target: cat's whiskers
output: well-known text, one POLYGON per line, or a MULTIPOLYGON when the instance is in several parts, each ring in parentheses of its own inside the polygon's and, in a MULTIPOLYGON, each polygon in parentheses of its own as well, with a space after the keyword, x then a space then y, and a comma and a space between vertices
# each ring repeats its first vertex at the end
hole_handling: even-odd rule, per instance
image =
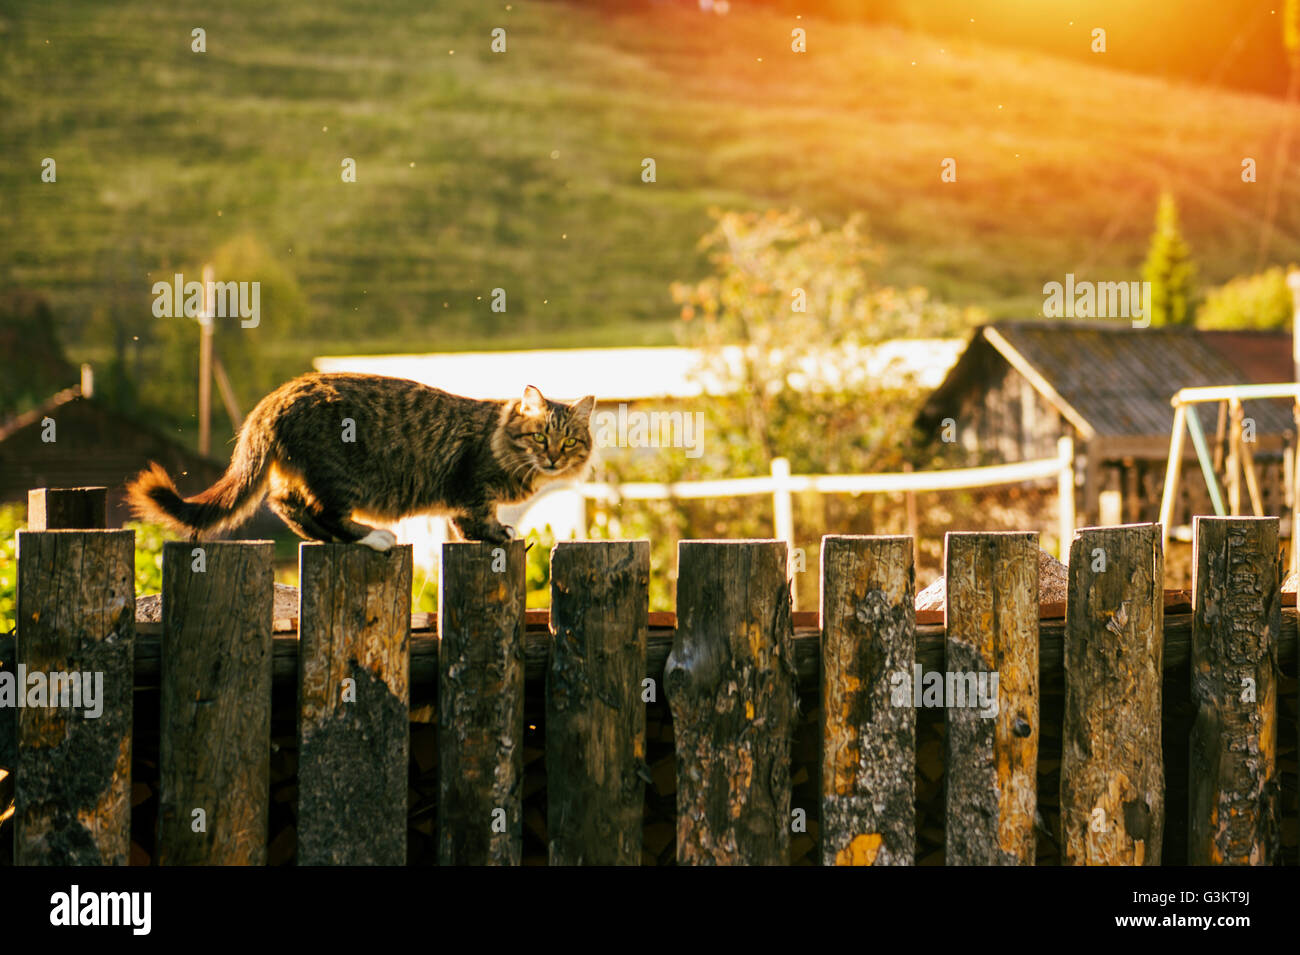
POLYGON ((524 457, 507 472, 508 480, 525 485, 530 472, 535 466, 532 461, 524 457))

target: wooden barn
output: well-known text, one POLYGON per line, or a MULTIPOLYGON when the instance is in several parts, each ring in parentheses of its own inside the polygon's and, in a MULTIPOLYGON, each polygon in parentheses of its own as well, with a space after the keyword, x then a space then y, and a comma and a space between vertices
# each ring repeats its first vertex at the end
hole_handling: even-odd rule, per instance
POLYGON ((26 502, 29 488, 52 487, 102 486, 108 488, 108 521, 114 527, 132 518, 124 498, 124 483, 154 460, 163 465, 174 478, 181 493, 194 494, 211 484, 224 470, 225 464, 199 455, 185 445, 132 418, 121 415, 93 397, 88 376, 83 374, 83 384, 60 391, 36 408, 0 424, 0 503, 26 502))
MULTIPOLYGON (((1053 456, 1060 436, 1072 437, 1076 451, 1076 509, 1079 525, 1158 521, 1174 416, 1171 398, 1180 388, 1288 382, 1293 379, 1292 339, 1288 332, 1212 331, 1177 328, 1136 329, 1124 324, 1071 321, 1006 321, 981 326, 947 376, 925 403, 916 422, 923 432, 941 437, 946 423, 952 437, 981 462, 1010 462, 1053 456)), ((1244 401, 1243 414, 1255 430, 1254 456, 1265 514, 1282 516, 1291 513, 1284 452, 1294 440, 1292 409, 1289 401, 1244 401)), ((1176 539, 1188 539, 1191 514, 1214 513, 1190 443, 1185 444, 1182 476, 1172 522, 1176 539)), ((1220 461, 1225 433, 1224 415, 1211 405, 1195 412, 1220 461)))

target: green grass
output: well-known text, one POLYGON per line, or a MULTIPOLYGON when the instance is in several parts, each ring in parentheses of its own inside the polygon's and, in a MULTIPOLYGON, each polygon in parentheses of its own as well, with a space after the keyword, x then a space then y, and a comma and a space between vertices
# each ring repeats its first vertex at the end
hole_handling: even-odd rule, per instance
MULTIPOLYGON (((223 3, 0 2, 0 283, 33 286, 53 299, 73 357, 105 355, 111 326, 152 341, 150 283, 244 233, 254 234, 295 274, 310 307, 310 327, 276 342, 273 306, 264 318, 271 375, 293 373, 321 353, 672 342, 670 281, 698 278, 709 267, 696 246, 712 208, 800 207, 833 221, 864 211, 882 251, 881 281, 928 286, 939 298, 986 307, 993 316, 1035 314, 1043 283, 1072 270, 1100 279, 1137 276, 1161 184, 1172 187, 1203 279, 1218 282, 1251 269, 1282 106, 1264 98, 1196 89, 1044 57, 873 27, 738 10, 725 19, 667 3, 613 14, 559 2, 323 0, 293 7, 238 0, 223 3), (789 52, 790 28, 808 29, 809 54, 789 52), (1243 156, 1260 161, 1260 184, 1239 181, 1243 156), (958 158, 959 182, 940 184, 939 161, 958 158), (489 312, 490 289, 507 288, 509 312, 489 312), (489 52, 490 30, 508 28, 508 53, 489 52), (40 182, 40 162, 48 155, 58 162, 58 183, 40 182), (189 52, 192 28, 206 28, 208 53, 189 52), (359 182, 340 182, 342 157, 356 158, 359 182), (657 183, 639 180, 645 156, 657 159, 657 183)), ((1291 176, 1283 196, 1273 259, 1300 259, 1300 178, 1291 176)), ((236 387, 256 395, 235 367, 236 387)))

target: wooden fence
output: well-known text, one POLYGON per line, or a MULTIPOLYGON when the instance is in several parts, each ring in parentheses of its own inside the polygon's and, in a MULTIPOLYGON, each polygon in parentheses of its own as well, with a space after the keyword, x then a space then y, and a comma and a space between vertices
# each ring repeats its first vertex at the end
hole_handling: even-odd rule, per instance
POLYGON ((0 645, 3 672, 21 674, 25 705, 0 707, 0 767, 14 770, 14 857, 18 864, 126 864, 131 846, 132 688, 152 679, 160 686, 157 863, 265 864, 273 681, 282 670, 296 674, 298 864, 403 864, 407 859, 409 725, 412 683, 436 681, 438 769, 437 844, 440 864, 516 864, 521 860, 525 679, 544 676, 548 854, 551 864, 638 864, 641 860, 647 703, 667 698, 676 750, 676 860, 683 864, 785 864, 793 833, 816 832, 823 864, 913 864, 916 853, 917 712, 945 708, 947 864, 1033 864, 1040 759, 1060 757, 1060 853, 1067 864, 1159 865, 1168 804, 1184 800, 1191 862, 1264 865, 1279 861, 1278 666, 1295 655, 1295 610, 1282 608, 1275 518, 1198 518, 1193 603, 1164 591, 1160 525, 1082 528, 1070 547, 1069 598, 1062 620, 1040 619, 1035 533, 950 533, 946 541, 947 607, 941 622, 915 612, 911 538, 830 536, 823 540, 820 613, 792 615, 785 541, 683 541, 679 547, 677 615, 648 615, 649 544, 643 541, 563 542, 553 550, 549 632, 529 631, 523 544, 447 543, 441 564, 440 611, 421 642, 413 638, 410 547, 378 553, 354 545, 302 544, 297 638, 276 633, 269 542, 168 543, 164 549, 161 633, 150 646, 136 628, 132 531, 60 528, 103 520, 99 509, 65 492, 35 492, 31 529, 20 533, 16 647, 0 645), (1162 683, 1171 655, 1191 663, 1190 784, 1167 792, 1162 753, 1162 683), (819 698, 822 717, 821 805, 792 806, 790 753, 801 688, 819 698), (1063 665, 1065 698, 1060 754, 1040 747, 1040 676, 1063 665), (97 718, 85 705, 101 673, 97 718), (80 710, 73 683, 59 674, 83 674, 80 710), (31 696, 39 675, 51 698, 31 696))

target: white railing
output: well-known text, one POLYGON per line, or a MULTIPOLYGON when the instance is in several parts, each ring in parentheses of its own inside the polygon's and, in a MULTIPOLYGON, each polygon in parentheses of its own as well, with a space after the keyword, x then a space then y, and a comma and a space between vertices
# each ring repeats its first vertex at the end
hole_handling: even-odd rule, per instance
POLYGON ((652 482, 563 484, 549 487, 529 505, 553 494, 566 493, 609 504, 633 500, 671 500, 772 495, 776 536, 794 546, 793 499, 794 493, 907 493, 988 487, 1055 478, 1058 483, 1061 560, 1065 560, 1075 529, 1073 441, 1067 436, 1058 440, 1058 456, 1010 464, 948 470, 846 475, 791 475, 786 458, 773 459, 770 476, 663 483, 652 482))

